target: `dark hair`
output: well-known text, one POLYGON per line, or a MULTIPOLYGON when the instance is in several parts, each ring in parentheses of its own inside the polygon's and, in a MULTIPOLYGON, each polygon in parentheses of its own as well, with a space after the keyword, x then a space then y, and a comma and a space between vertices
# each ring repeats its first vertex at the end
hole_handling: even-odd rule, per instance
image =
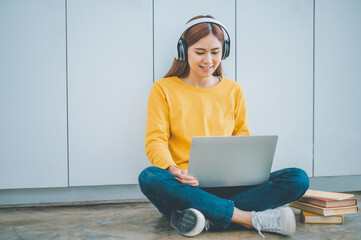
MULTIPOLYGON (((200 23, 186 30, 180 38, 184 40, 188 48, 194 44, 204 37, 208 36, 210 34, 214 34, 223 46, 224 40, 224 35, 221 27, 214 23, 200 23)), ((164 78, 173 76, 182 77, 187 77, 189 73, 189 66, 187 56, 185 61, 180 61, 175 58, 171 67, 167 74, 166 74, 164 78)), ((212 75, 216 76, 220 76, 222 73, 222 68, 220 63, 219 65, 212 75)), ((215 18, 207 14, 206 16, 199 15, 199 16, 194 17, 187 22, 188 23, 196 19, 203 18, 215 18)))

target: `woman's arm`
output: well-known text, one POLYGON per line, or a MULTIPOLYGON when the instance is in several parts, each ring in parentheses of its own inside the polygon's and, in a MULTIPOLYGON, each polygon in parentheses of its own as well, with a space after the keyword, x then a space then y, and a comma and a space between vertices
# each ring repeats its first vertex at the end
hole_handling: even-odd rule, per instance
POLYGON ((148 102, 147 121, 147 125, 145 137, 145 145, 146 153, 152 165, 165 169, 171 166, 176 166, 174 161, 169 150, 168 140, 170 135, 169 108, 167 103, 165 94, 160 85, 155 82, 152 88, 150 93, 148 102))
POLYGON ((179 169, 173 159, 169 150, 168 140, 170 136, 170 128, 169 111, 169 107, 166 100, 166 96, 164 92, 160 86, 156 83, 154 83, 149 96, 147 118, 147 126, 145 138, 145 143, 146 153, 152 165, 162 168, 167 170, 175 176, 178 181, 182 183, 187 184, 194 186, 198 186, 198 180, 192 176, 188 174, 186 170, 179 169))
POLYGON ((246 103, 244 94, 243 90, 241 86, 239 86, 239 90, 238 94, 234 95, 236 96, 235 102, 236 100, 235 111, 235 127, 233 132, 232 135, 250 135, 250 131, 249 131, 247 114, 246 107, 246 103))

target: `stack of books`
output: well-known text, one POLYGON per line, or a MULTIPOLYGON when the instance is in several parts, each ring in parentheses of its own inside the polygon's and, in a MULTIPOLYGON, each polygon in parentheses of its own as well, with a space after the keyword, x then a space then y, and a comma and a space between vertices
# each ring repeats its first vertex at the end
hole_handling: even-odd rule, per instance
POLYGON ((304 196, 297 201, 292 202, 288 205, 291 207, 297 208, 301 210, 301 218, 302 222, 307 223, 337 224, 341 224, 345 221, 343 215, 346 214, 356 213, 358 210, 357 204, 357 200, 353 194, 340 193, 320 191, 308 190, 304 195, 304 196))

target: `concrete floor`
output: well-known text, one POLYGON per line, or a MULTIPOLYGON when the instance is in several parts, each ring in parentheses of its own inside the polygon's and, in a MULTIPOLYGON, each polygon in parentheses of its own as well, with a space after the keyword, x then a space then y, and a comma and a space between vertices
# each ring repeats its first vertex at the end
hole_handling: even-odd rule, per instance
MULTIPOLYGON (((143 239, 154 239, 158 240, 167 239, 187 239, 179 234, 169 226, 168 222, 160 214, 150 203, 133 203, 129 204, 109 204, 84 206, 52 207, 5 208, 0 209, 0 240, 6 240, 25 239, 29 240, 36 239, 85 239, 89 240, 96 239, 130 239, 134 240, 143 239)), ((361 213, 345 215, 345 223, 342 225, 314 225, 301 223, 299 217, 299 210, 294 210, 296 215, 297 225, 296 233, 291 237, 287 238, 276 234, 268 233, 264 233, 267 239, 340 239, 344 240, 353 239, 361 239, 361 213)), ((255 231, 234 231, 216 232, 204 232, 193 239, 264 239, 255 231)), ((359 202, 361 202, 361 192, 354 192, 359 202)))

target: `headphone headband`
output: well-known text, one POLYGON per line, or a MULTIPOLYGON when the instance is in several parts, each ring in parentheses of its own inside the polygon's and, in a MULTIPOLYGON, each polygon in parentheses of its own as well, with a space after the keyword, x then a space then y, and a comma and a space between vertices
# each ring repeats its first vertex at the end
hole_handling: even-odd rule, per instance
POLYGON ((203 23, 214 23, 220 26, 222 30, 226 32, 228 37, 229 37, 228 32, 226 28, 222 23, 215 19, 211 18, 198 18, 186 24, 180 36, 183 36, 184 32, 190 28, 198 24, 203 23))
POLYGON ((198 24, 203 23, 212 23, 216 24, 222 29, 224 37, 223 51, 222 58, 223 59, 227 58, 229 54, 230 46, 230 37, 226 28, 221 22, 215 19, 206 17, 204 18, 199 18, 192 21, 186 24, 179 38, 180 38, 177 45, 177 52, 175 58, 179 60, 179 61, 183 61, 185 60, 186 52, 186 45, 184 41, 182 38, 183 34, 190 28, 198 24))

